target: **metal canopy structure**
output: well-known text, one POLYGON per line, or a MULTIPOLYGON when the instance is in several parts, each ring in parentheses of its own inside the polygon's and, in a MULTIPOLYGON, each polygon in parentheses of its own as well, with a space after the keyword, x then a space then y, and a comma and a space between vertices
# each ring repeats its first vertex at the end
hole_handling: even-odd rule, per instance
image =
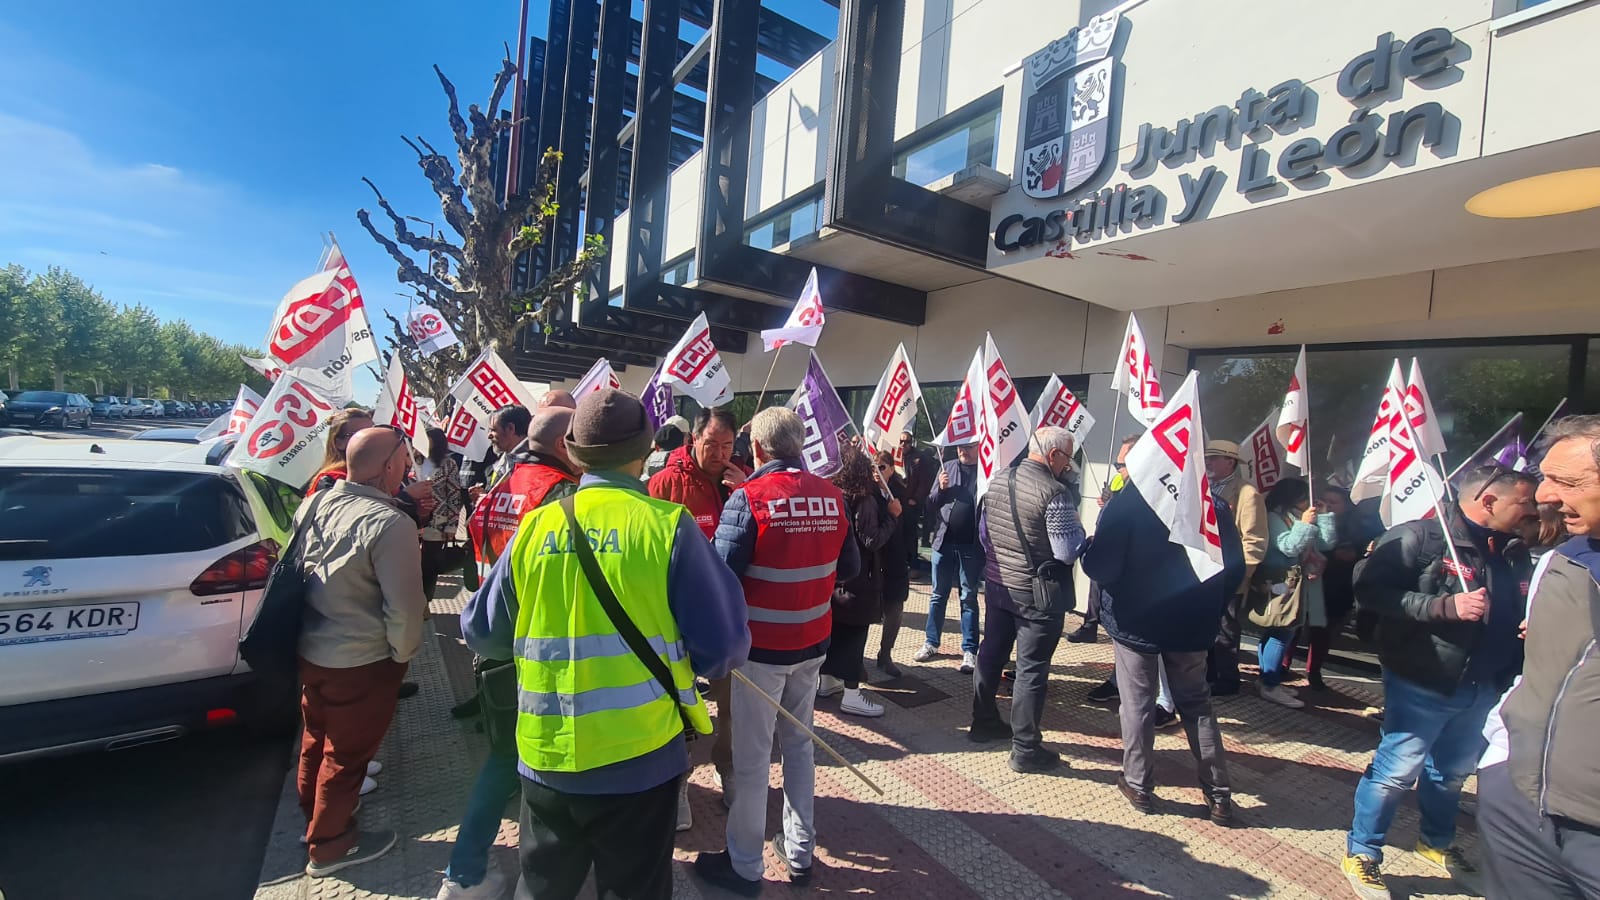
MULTIPOLYGON (((750 333, 779 325, 814 263, 747 245, 745 216, 750 169, 752 109, 777 83, 757 70, 760 58, 793 70, 829 45, 826 36, 748 0, 644 0, 642 20, 633 18, 633 0, 551 0, 546 43, 529 53, 527 146, 562 150, 555 187, 560 211, 546 243, 531 257, 524 276, 531 284, 551 269, 551 260, 571 259, 586 236, 597 236, 622 263, 621 295, 613 292, 606 263, 571 310, 564 310, 548 333, 527 334, 518 349, 530 368, 556 374, 602 354, 644 366, 678 340, 688 320, 705 313, 720 349, 744 353, 750 333), (691 277, 663 281, 669 176, 696 151, 704 155, 702 199, 691 277), (629 210, 626 234, 614 228, 622 209, 629 210), (683 39, 684 22, 696 40, 683 39)), ((894 129, 905 0, 815 0, 840 7, 838 102, 825 184, 823 225, 966 266, 983 267, 987 222, 982 210, 893 177, 894 129)), ((918 326, 926 316, 925 291, 849 271, 816 265, 827 307, 918 326)), ((524 154, 524 172, 537 165, 539 151, 524 154)))

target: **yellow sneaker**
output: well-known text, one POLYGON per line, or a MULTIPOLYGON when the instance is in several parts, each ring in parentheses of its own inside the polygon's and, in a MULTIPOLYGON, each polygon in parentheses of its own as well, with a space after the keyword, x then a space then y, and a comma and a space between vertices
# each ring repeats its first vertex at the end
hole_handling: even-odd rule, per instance
POLYGON ((1446 874, 1468 893, 1480 897, 1484 895, 1481 873, 1461 852, 1457 847, 1435 848, 1419 840, 1413 852, 1424 861, 1446 874))
POLYGON ((1391 895, 1381 875, 1378 861, 1367 855, 1345 856, 1341 869, 1360 900, 1391 900, 1391 895))

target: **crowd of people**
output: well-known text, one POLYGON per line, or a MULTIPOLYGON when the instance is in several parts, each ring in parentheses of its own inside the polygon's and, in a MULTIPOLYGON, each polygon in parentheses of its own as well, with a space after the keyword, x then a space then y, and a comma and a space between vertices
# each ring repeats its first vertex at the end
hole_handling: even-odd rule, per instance
POLYGON ((690 828, 688 738, 710 736, 714 781, 728 810, 723 851, 699 853, 693 870, 707 882, 746 897, 762 890, 770 760, 778 748, 784 805, 770 845, 796 885, 809 880, 815 847, 813 714, 816 700, 838 694, 841 713, 871 719, 885 714, 866 685, 869 659, 882 678, 903 675, 892 656, 926 528, 931 588, 919 664, 940 657, 949 594, 959 597, 960 671, 972 674, 970 740, 1006 743, 1014 772, 1045 773, 1064 764, 1044 738, 1050 664, 1060 642, 1112 641, 1114 674, 1087 699, 1118 704, 1124 759, 1115 789, 1140 814, 1158 810, 1153 749, 1158 728, 1184 729, 1211 822, 1236 824, 1226 750, 1212 699, 1241 691, 1241 637, 1256 635, 1259 697, 1293 710, 1322 690, 1330 646, 1354 613, 1373 618, 1384 692, 1381 740, 1354 793, 1343 872, 1359 898, 1389 898, 1381 869, 1388 830, 1405 795, 1415 789, 1423 827, 1413 852, 1466 892, 1498 898, 1600 896, 1600 661, 1600 417, 1567 417, 1549 427, 1540 475, 1492 464, 1466 470, 1439 517, 1386 528, 1338 486, 1285 477, 1263 495, 1245 472, 1237 444, 1211 440, 1204 455, 1223 552, 1222 571, 1202 580, 1132 482, 1125 461, 1139 436, 1122 439, 1094 523, 1085 523, 1073 435, 1058 426, 1035 429, 1025 455, 978 494, 976 446, 960 446, 945 463, 904 434, 896 452, 845 442, 836 472, 820 478, 801 462, 806 428, 791 410, 766 407, 743 425, 721 408, 653 428, 637 397, 609 388, 582 397, 547 393, 537 409, 505 407, 490 421, 495 463, 467 468, 442 450, 417 456, 404 435, 358 410, 340 412, 329 432, 327 459, 298 515, 309 587, 300 651, 305 726, 298 778, 312 876, 377 858, 396 842, 394 832, 359 828, 360 794, 375 787, 376 751, 394 715, 440 574, 459 563, 477 587, 460 618, 465 641, 478 655, 479 692, 452 715, 483 718, 491 749, 471 792, 439 895, 442 900, 502 897, 507 883, 488 858, 506 801, 520 797, 520 879, 527 897, 575 897, 591 871, 602 896, 670 897, 673 832, 690 828), (1482 856, 1470 860, 1455 843, 1460 791, 1477 773, 1482 856), (1067 632, 1078 567, 1089 585, 1081 627, 1067 632))

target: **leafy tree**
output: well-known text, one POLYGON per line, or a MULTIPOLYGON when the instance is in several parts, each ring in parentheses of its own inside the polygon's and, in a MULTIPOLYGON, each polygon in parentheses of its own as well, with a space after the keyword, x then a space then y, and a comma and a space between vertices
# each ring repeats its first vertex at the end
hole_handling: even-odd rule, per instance
POLYGON ((511 274, 518 255, 541 244, 557 211, 552 176, 560 154, 546 152, 533 186, 506 200, 496 184, 493 151, 503 132, 522 124, 498 117, 500 103, 518 71, 508 52, 493 83, 486 112, 473 103, 462 118, 454 84, 435 65, 435 70, 448 101, 448 119, 456 146, 457 165, 422 138, 403 139, 418 156, 418 164, 439 200, 445 226, 458 237, 452 241, 447 231, 429 237, 411 232, 406 218, 392 207, 375 184, 366 179, 395 234, 393 238, 378 231, 365 208, 356 216, 371 237, 386 249, 398 265, 397 277, 440 311, 462 341, 458 350, 423 358, 397 321, 390 317, 395 335, 389 341, 420 393, 442 398, 464 359, 474 358, 486 345, 510 346, 520 331, 531 325, 546 325, 568 297, 582 294, 587 276, 600 264, 606 251, 598 237, 591 237, 575 260, 566 261, 528 291, 513 291, 511 274), (426 255, 426 268, 417 264, 407 251, 426 255))
POLYGON ((11 264, 0 270, 0 361, 4 362, 8 369, 10 389, 15 390, 18 386, 18 357, 25 318, 29 304, 29 273, 19 265, 11 264))

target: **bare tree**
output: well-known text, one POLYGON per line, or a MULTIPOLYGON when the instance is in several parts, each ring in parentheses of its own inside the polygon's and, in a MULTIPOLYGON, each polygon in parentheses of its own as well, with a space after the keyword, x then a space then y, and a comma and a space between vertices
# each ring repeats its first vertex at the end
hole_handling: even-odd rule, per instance
POLYGON ((419 167, 439 199, 444 223, 458 238, 452 241, 442 228, 432 236, 413 233, 405 216, 395 210, 372 180, 364 178, 393 229, 393 238, 377 230, 367 209, 356 212, 361 225, 398 263, 397 277, 423 300, 435 306, 459 336, 461 346, 424 359, 400 322, 390 315, 393 336, 387 339, 419 393, 441 399, 465 361, 476 357, 486 345, 510 348, 519 332, 533 324, 548 328, 551 317, 576 291, 581 301, 587 278, 606 255, 601 238, 590 235, 577 258, 563 262, 530 289, 512 290, 512 273, 518 255, 542 243, 558 209, 553 178, 560 153, 545 151, 532 186, 505 201, 496 186, 492 151, 502 131, 521 126, 522 122, 498 117, 500 103, 518 72, 508 50, 493 84, 486 112, 473 103, 462 118, 455 87, 437 66, 433 66, 448 101, 448 119, 454 137, 459 168, 420 136, 401 139, 417 154, 419 167), (407 252, 425 254, 426 267, 420 266, 407 252))

